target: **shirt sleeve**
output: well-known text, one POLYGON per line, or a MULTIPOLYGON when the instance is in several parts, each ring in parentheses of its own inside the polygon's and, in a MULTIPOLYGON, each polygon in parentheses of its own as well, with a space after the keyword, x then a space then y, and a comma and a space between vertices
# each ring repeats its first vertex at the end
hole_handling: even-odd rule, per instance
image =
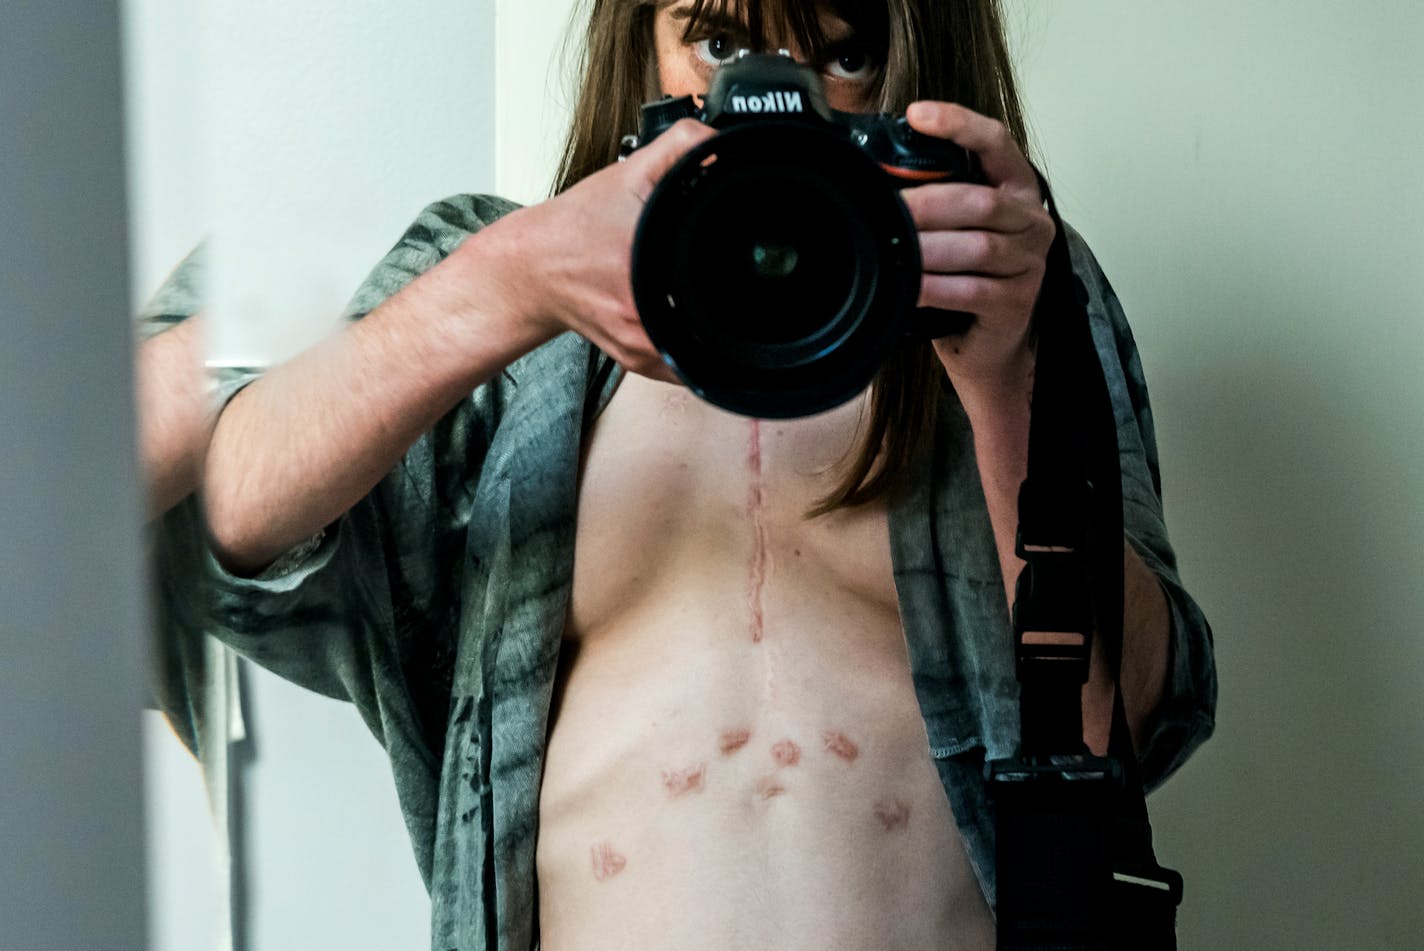
POLYGON ((1151 791, 1168 777, 1213 733, 1218 689, 1211 627, 1183 585, 1164 519, 1161 478, 1152 416, 1142 364, 1121 304, 1089 248, 1076 230, 1066 229, 1075 271, 1089 293, 1088 311, 1094 339, 1101 358, 1114 405, 1122 475, 1124 528, 1129 543, 1159 580, 1167 599, 1170 619, 1169 668, 1162 701, 1147 722, 1146 735, 1138 740, 1144 786, 1151 791))
POLYGON ((138 340, 148 339, 197 314, 201 308, 203 299, 202 284, 207 252, 205 243, 200 243, 178 263, 136 316, 136 328, 138 340))
MULTIPOLYGON (((162 712, 179 741, 199 760, 209 764, 225 744, 225 737, 211 735, 218 725, 208 723, 209 700, 214 687, 226 673, 220 668, 223 656, 206 634, 199 599, 193 596, 203 585, 198 565, 206 543, 200 504, 192 495, 149 524, 146 533, 147 556, 153 568, 153 625, 149 635, 148 706, 162 712)), ((158 289, 134 316, 137 347, 197 315, 203 309, 206 247, 200 243, 175 266, 158 289)), ((256 375, 236 368, 210 371, 209 397, 217 407, 256 375)))
MULTIPOLYGON (((241 654, 290 681, 333 698, 352 702, 383 746, 431 749, 443 734, 469 510, 478 473, 498 418, 503 389, 498 377, 458 404, 410 448, 399 464, 367 496, 315 538, 281 558, 256 578, 241 578, 225 570, 209 547, 202 554, 207 630, 241 654)), ((470 234, 514 207, 496 199, 459 196, 427 207, 361 286, 347 309, 347 319, 359 319, 443 259, 470 234)))

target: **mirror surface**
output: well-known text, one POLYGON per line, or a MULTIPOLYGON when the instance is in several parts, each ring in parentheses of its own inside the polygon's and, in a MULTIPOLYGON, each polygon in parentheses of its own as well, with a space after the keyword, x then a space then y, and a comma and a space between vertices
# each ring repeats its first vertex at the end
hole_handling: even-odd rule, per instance
MULTIPOLYGON (((1424 731, 1411 711, 1424 675, 1424 530, 1424 459, 1420 256, 1424 251, 1424 198, 1412 164, 1424 150, 1422 11, 1411 4, 1209 3, 1169 10, 1122 0, 1085 4, 1007 0, 1004 6, 1036 149, 1067 219, 1088 238, 1131 319, 1154 400, 1167 515, 1184 578, 1214 626, 1223 688, 1216 737, 1150 801, 1160 857, 1188 879, 1180 926, 1182 947, 1407 947, 1402 937, 1423 930, 1424 827, 1411 817, 1424 774, 1424 731)), ((566 0, 479 2, 185 5, 169 0, 138 0, 125 6, 136 297, 146 303, 178 261, 206 237, 214 257, 202 293, 210 317, 201 352, 215 366, 265 365, 306 347, 336 323, 351 292, 427 203, 464 191, 538 201, 552 177, 569 97, 559 79, 559 45, 572 10, 566 0)), ((195 764, 156 719, 148 732, 154 949, 201 946, 226 910, 204 869, 231 848, 238 936, 248 947, 422 947, 430 914, 380 748, 350 709, 243 665, 241 742, 230 759, 232 838, 206 838, 206 797, 195 764)), ((211 719, 237 731, 236 708, 209 698, 211 719)), ((208 669, 215 691, 233 683, 221 667, 208 669)))

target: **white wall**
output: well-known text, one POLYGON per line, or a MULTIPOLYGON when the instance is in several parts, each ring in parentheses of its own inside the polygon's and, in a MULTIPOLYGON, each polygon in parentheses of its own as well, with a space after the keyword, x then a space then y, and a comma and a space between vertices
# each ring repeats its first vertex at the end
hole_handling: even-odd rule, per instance
POLYGON ((1217 737, 1151 801, 1162 858, 1185 872, 1188 890, 1182 916, 1182 948, 1399 949, 1417 947, 1424 928, 1424 826, 1416 808, 1424 781, 1424 729, 1418 700, 1424 680, 1424 479, 1424 295, 1418 278, 1424 250, 1424 194, 1417 166, 1424 149, 1424 5, 1392 2, 1181 2, 1012 0, 1027 101, 1064 212, 1087 236, 1123 299, 1143 353, 1160 436, 1168 520, 1187 580, 1215 627, 1222 688, 1217 737))
MULTIPOLYGON (((184 4, 175 0, 130 0, 124 9, 131 125, 135 301, 144 299, 200 237, 215 233, 209 353, 215 363, 262 364, 282 359, 328 331, 352 291, 427 203, 458 192, 494 192, 495 23, 492 0, 428 0, 400 5, 368 0, 291 4, 277 2, 184 4)), ((428 944, 429 903, 416 868, 384 754, 350 707, 291 686, 256 668, 247 668, 245 695, 250 742, 235 770, 240 839, 238 951, 289 947, 418 948, 428 944)), ((192 761, 152 713, 147 730, 148 813, 156 820, 148 851, 155 868, 150 908, 154 951, 212 947, 222 903, 213 895, 215 854, 201 781, 192 761)))

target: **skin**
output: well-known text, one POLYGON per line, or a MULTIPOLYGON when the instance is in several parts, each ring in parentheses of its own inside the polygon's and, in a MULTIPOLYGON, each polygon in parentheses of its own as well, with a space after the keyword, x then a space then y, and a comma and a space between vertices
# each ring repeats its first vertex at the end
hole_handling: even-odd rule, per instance
POLYGON ((199 314, 138 344, 135 375, 140 457, 146 481, 149 518, 157 518, 197 489, 209 437, 217 418, 208 401, 202 351, 203 317, 199 314))

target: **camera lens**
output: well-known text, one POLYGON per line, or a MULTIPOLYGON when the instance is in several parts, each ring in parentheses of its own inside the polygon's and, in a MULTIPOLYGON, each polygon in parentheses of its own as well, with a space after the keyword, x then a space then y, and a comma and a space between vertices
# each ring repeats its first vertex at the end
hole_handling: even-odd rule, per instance
POLYGON ((688 302, 689 320, 748 345, 784 345, 805 339, 823 328, 843 311, 852 296, 856 277, 855 242, 846 213, 834 200, 834 186, 819 176, 793 176, 750 167, 725 176, 688 207, 681 232, 686 242, 685 298, 688 302))
POLYGON ((902 333, 919 291, 920 263, 914 223, 880 168, 856 147, 825 125, 760 119, 731 127, 691 151, 667 173, 649 198, 634 241, 632 276, 635 301, 650 338, 685 383, 706 400, 737 413, 772 418, 803 416, 833 408, 864 390, 902 333))

